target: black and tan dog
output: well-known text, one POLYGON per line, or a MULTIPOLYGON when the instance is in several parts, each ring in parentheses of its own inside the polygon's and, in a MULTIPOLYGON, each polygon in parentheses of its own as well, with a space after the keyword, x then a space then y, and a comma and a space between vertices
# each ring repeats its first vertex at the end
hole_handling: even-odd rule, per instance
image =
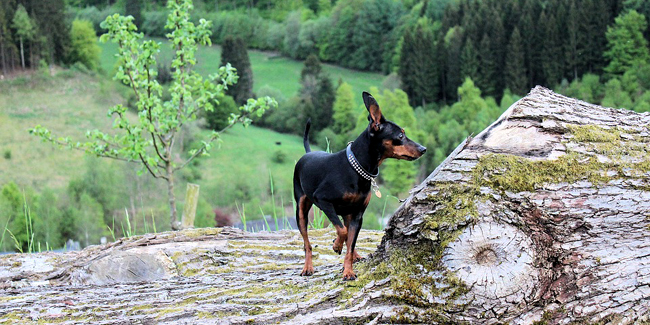
POLYGON ((340 254, 344 243, 348 246, 344 261, 343 280, 352 280, 356 278, 351 264, 361 258, 354 250, 358 234, 362 226, 363 216, 371 197, 371 186, 376 187, 374 180, 378 172, 378 168, 385 159, 390 158, 414 160, 425 154, 426 148, 407 138, 402 128, 384 118, 376 101, 369 93, 363 91, 363 100, 369 113, 369 126, 346 149, 336 153, 311 152, 308 140, 310 121, 307 122, 304 137, 305 154, 296 164, 294 174, 294 196, 297 203, 296 220, 304 241, 305 263, 301 275, 310 277, 314 272, 312 261, 312 250, 307 232, 309 211, 313 203, 324 212, 337 231, 337 237, 334 241, 333 250, 340 254), (344 225, 340 222, 339 215, 343 217, 344 225))

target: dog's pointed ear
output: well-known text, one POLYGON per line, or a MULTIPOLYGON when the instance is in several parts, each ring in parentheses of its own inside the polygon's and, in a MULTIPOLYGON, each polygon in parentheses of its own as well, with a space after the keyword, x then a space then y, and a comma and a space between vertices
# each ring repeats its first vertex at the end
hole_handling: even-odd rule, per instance
POLYGON ((379 131, 380 125, 384 120, 379 106, 374 97, 367 92, 364 91, 362 95, 364 103, 369 113, 370 118, 371 122, 371 126, 374 131, 379 131))

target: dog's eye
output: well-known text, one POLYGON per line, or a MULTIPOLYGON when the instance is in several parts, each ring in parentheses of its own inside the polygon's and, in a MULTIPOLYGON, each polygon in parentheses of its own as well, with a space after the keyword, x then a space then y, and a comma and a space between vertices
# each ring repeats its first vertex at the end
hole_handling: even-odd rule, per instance
POLYGON ((402 138, 403 140, 404 134, 404 133, 400 133, 399 136, 400 141, 402 138))

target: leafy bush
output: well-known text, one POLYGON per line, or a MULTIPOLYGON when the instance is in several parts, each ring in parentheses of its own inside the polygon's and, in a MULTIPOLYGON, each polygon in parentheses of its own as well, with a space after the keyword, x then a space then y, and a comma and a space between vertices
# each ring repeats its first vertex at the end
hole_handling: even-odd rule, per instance
POLYGON ((114 13, 114 9, 110 7, 107 7, 101 10, 94 6, 90 6, 84 8, 77 11, 75 17, 76 19, 90 21, 97 35, 103 34, 103 31, 100 25, 110 14, 114 13))
POLYGON ((235 114, 239 111, 237 105, 232 97, 226 95, 219 100, 218 103, 213 103, 213 111, 205 111, 205 116, 208 128, 214 130, 219 131, 228 125, 231 114, 235 114))
POLYGON ((167 21, 167 17, 168 13, 163 10, 159 11, 148 11, 143 13, 143 20, 141 28, 142 32, 149 36, 154 37, 164 37, 166 33, 165 26, 167 21))
POLYGON ((7 149, 5 150, 3 155, 5 159, 10 160, 12 157, 12 151, 9 149, 7 149))
POLYGON ((97 70, 99 67, 99 57, 101 50, 97 43, 97 39, 95 31, 91 22, 87 20, 83 20, 75 19, 72 24, 71 32, 71 39, 70 62, 79 62, 86 66, 89 70, 97 70))
POLYGON ((273 155, 271 158, 272 161, 276 163, 281 164, 285 162, 287 157, 286 153, 282 150, 281 149, 277 149, 273 154, 273 155))

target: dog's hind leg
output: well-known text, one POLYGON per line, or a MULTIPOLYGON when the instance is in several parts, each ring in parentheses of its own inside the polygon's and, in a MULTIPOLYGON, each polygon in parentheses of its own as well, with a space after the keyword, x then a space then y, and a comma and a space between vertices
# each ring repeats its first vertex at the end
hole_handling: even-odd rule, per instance
POLYGON ((296 210, 296 219, 299 230, 303 238, 304 243, 305 257, 305 264, 301 273, 301 276, 309 276, 313 275, 314 271, 312 260, 312 248, 308 236, 308 215, 312 205, 312 203, 304 194, 296 199, 298 202, 296 210))

